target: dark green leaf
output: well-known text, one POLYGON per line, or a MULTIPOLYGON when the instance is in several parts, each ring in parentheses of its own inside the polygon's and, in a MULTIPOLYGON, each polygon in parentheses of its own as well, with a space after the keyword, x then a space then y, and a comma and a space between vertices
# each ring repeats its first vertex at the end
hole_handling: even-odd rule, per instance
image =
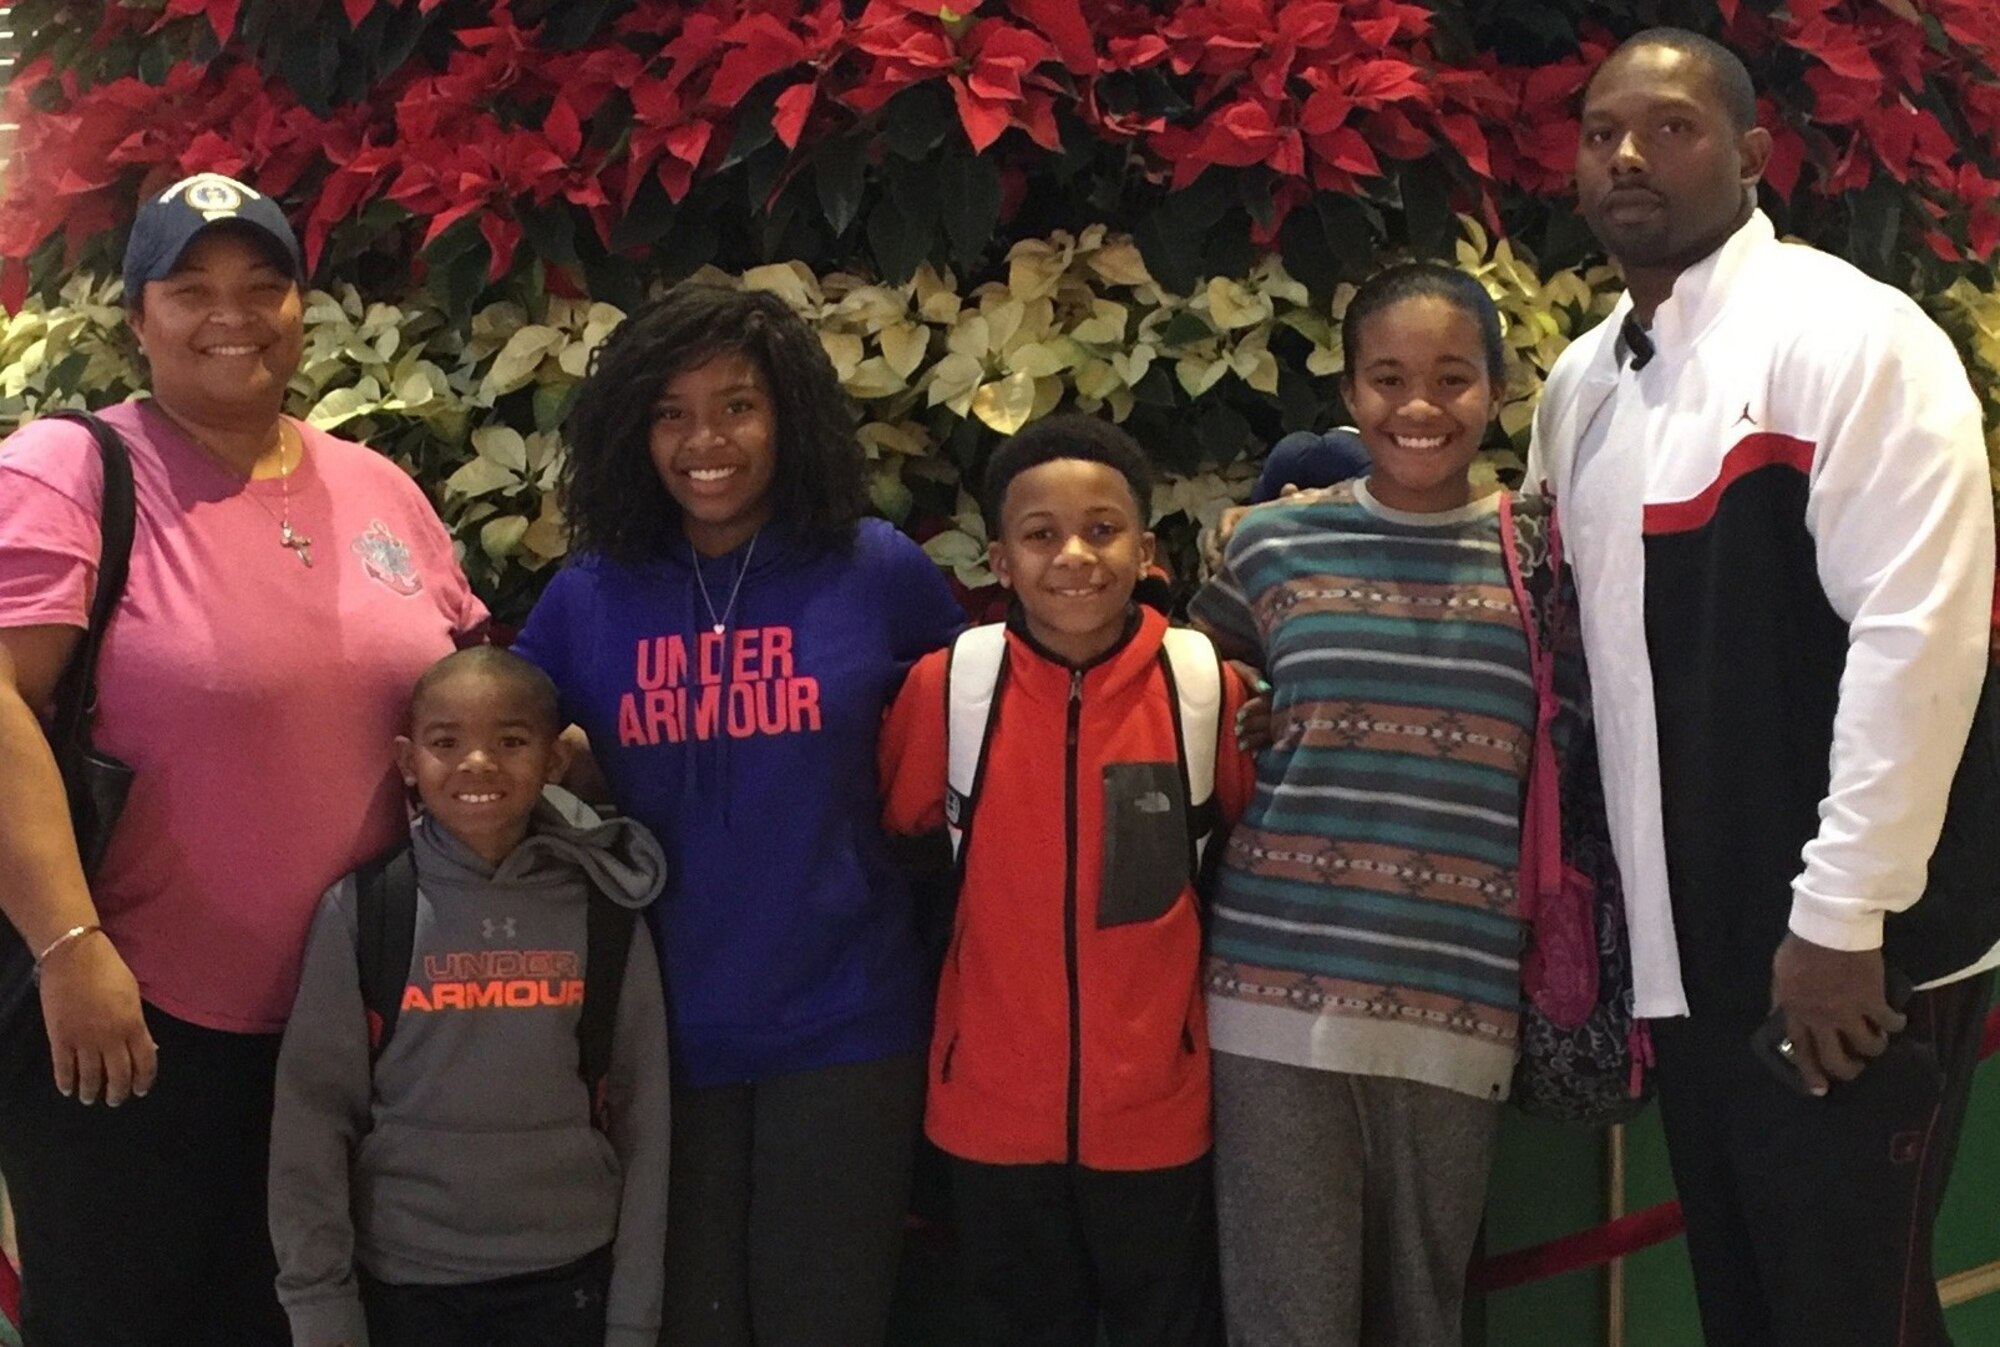
POLYGON ((951 245, 953 260, 961 270, 972 271, 993 241, 998 222, 1002 194, 998 166, 989 156, 953 155, 941 165, 938 177, 939 212, 951 245))
POLYGON ((883 141, 890 152, 906 160, 921 160, 933 153, 957 123, 947 96, 936 82, 925 82, 904 90, 891 99, 883 111, 883 141))
POLYGON ((692 196, 676 215, 658 250, 657 259, 662 269, 670 278, 679 279, 689 275, 715 258, 719 240, 713 210, 692 210, 685 208, 692 203, 692 196))
POLYGON ((1157 407, 1178 408, 1181 402, 1177 385, 1165 362, 1155 360, 1148 368, 1147 372, 1132 388, 1136 402, 1157 407))
POLYGON ((1163 417, 1157 427, 1144 441, 1150 458, 1160 467, 1170 473, 1185 476, 1200 472, 1206 451, 1202 435, 1194 420, 1186 416, 1163 417))
POLYGON ((787 191, 762 218, 757 258, 760 262, 770 260, 779 255, 782 241, 793 219, 799 212, 797 191, 787 191))
MULTIPOLYGON (((967 483, 980 480, 974 470, 982 468, 986 441, 983 424, 973 417, 964 417, 955 424, 944 446, 951 458, 958 466, 967 483)), ((976 496, 978 490, 970 487, 976 496)))
MULTIPOLYGON (((729 145, 717 171, 726 171, 775 142, 776 134, 773 118, 775 106, 775 80, 765 80, 751 91, 735 110, 735 123, 729 145)), ((780 146, 779 164, 784 162, 783 146, 780 146)))
POLYGON ((655 176, 649 173, 638 189, 631 206, 614 222, 611 238, 611 248, 616 251, 653 244, 665 235, 674 222, 677 208, 655 176))
POLYGON ((885 166, 884 178, 887 197, 894 201, 904 216, 928 235, 934 234, 939 224, 939 198, 937 169, 935 165, 910 163, 892 159, 885 166))
POLYGON ((1602 255, 1602 250, 1588 224, 1576 211, 1563 204, 1551 204, 1543 221, 1542 241, 1537 256, 1546 273, 1578 266, 1588 259, 1602 255))
POLYGON ((1188 294, 1199 281, 1202 268, 1197 238, 1177 228, 1168 212, 1163 209, 1149 214, 1140 220, 1133 232, 1134 241, 1153 278, 1171 292, 1188 294))
MULTIPOLYGON (((1249 422, 1236 408, 1211 396, 1203 400, 1203 409, 1196 419, 1197 437, 1208 462, 1218 465, 1225 465, 1243 457, 1253 455, 1262 447, 1249 422)), ((1198 471, 1202 465, 1198 463, 1186 471, 1198 471)))
POLYGON ((279 61, 280 72, 301 104, 322 118, 330 115, 340 52, 337 44, 326 40, 324 34, 316 29, 308 28, 290 32, 282 39, 279 61))
POLYGON ((1904 201, 1901 187, 1888 175, 1880 175, 1860 191, 1848 196, 1850 227, 1847 259, 1876 279, 1901 288, 1904 280, 1897 268, 1904 201))
POLYGON ((477 301, 486 288, 486 278, 491 260, 490 250, 476 229, 467 222, 460 222, 447 232, 446 238, 461 231, 468 237, 467 245, 455 253, 442 265, 434 265, 431 270, 431 283, 456 327, 468 323, 477 301))
POLYGON ((1291 212, 1279 232, 1279 249, 1286 271, 1307 287, 1317 303, 1328 302, 1342 279, 1341 264, 1328 239, 1324 223, 1315 209, 1302 209, 1291 212))
POLYGON ((574 50, 582 47, 604 27, 614 8, 621 13, 630 7, 630 0, 560 0, 548 5, 541 31, 544 45, 562 50, 574 50))
POLYGON ((142 81, 155 87, 163 85, 171 68, 175 63, 172 53, 163 43, 151 43, 140 49, 137 73, 142 81))
POLYGON ((866 229, 867 243, 878 273, 887 282, 900 285, 910 278, 929 254, 930 230, 909 218, 893 195, 878 201, 869 213, 866 229))
POLYGON ((1316 379, 1301 368, 1294 368, 1281 363, 1277 398, 1283 432, 1325 429, 1325 405, 1316 379))
POLYGON ((1205 251, 1205 237, 1236 202, 1238 188, 1231 172, 1212 168, 1185 188, 1168 194, 1134 229, 1134 239, 1155 279, 1169 289, 1182 294, 1190 292, 1209 272, 1211 262, 1205 251))
POLYGON ((546 263, 562 266, 577 266, 580 260, 576 248, 576 216, 563 201, 558 200, 545 207, 537 207, 523 203, 516 210, 531 250, 546 263))
POLYGON ((749 154, 743 168, 743 188, 745 205, 754 214, 761 214, 769 208, 772 194, 784 176, 791 159, 791 153, 773 139, 749 154))
POLYGON ((586 258, 583 265, 588 293, 593 299, 607 303, 629 312, 643 302, 648 273, 625 259, 599 256, 586 258))
POLYGON ((1396 173, 1400 184, 1406 231, 1412 250, 1423 257, 1444 258, 1452 257, 1456 236, 1456 226, 1449 202, 1449 181, 1443 169, 1429 160, 1403 164, 1396 173))
POLYGON ((399 69, 414 53, 431 20, 407 5, 388 8, 378 6, 369 12, 362 25, 363 30, 379 25, 379 38, 375 44, 370 67, 372 78, 377 81, 384 79, 399 69))
POLYGON ((1159 344, 1166 346, 1177 346, 1195 342, 1215 336, 1215 330, 1207 321, 1189 310, 1182 309, 1175 312, 1161 328, 1158 337, 1159 344))
POLYGON ((533 398, 534 423, 537 429, 545 431, 557 429, 562 425, 582 386, 577 381, 563 381, 537 384, 534 389, 533 398))
POLYGON ((858 216, 865 187, 869 142, 863 134, 849 134, 823 143, 813 154, 815 185, 823 216, 835 237, 846 234, 858 216))
POLYGON ((77 351, 68 355, 54 365, 46 377, 46 387, 52 390, 68 390, 77 388, 91 358, 89 352, 77 351))
POLYGON ((1256 165, 1240 174, 1238 185, 1240 204, 1260 229, 1267 229, 1275 217, 1276 209, 1273 193, 1275 174, 1266 166, 1256 165))

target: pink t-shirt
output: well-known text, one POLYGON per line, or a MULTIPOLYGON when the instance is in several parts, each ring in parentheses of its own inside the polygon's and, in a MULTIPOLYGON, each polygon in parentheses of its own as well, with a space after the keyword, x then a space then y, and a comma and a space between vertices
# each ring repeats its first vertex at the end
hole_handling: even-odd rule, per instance
MULTIPOLYGON (((140 401, 103 414, 125 436, 133 463, 138 511, 129 580, 102 647, 94 743, 136 769, 131 796, 92 890, 103 922, 152 1004, 194 1024, 235 1032, 276 1032, 290 1010, 307 929, 321 891, 397 837, 405 819, 391 740, 404 729, 409 692, 419 673, 485 621, 430 502, 398 466, 368 449, 295 423, 309 450, 288 479, 246 483, 213 460, 152 405, 140 401), (286 490, 293 528, 312 540, 310 569, 278 543, 286 490)), ((0 626, 85 625, 99 557, 101 461, 86 429, 52 420, 27 426, 0 445, 0 626)))

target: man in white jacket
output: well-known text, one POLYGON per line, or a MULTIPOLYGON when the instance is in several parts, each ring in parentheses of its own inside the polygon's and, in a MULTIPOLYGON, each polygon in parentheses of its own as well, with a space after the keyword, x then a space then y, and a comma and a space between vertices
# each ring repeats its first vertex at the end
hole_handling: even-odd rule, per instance
POLYGON ((1554 493, 1580 586, 1609 811, 1630 920, 1638 1013, 1651 1022, 1667 1141, 1684 1208, 1705 1334, 1711 1347, 1926 1347, 1949 1342, 1935 1292, 1929 1236, 1961 1125, 2000 933, 2000 748, 1986 683, 1995 535, 1978 406, 1951 343, 1910 299, 1830 256, 1778 241, 1755 196, 1771 147, 1743 64, 1723 47, 1675 29, 1631 38, 1597 72, 1585 96, 1577 176, 1582 214, 1624 272, 1629 292, 1608 321, 1572 345, 1552 372, 1537 418, 1527 484, 1554 493), (1771 1061, 1760 1062, 1750 1037, 1772 1015, 1771 1061), (1890 987, 1921 987, 1899 1013, 1890 987))

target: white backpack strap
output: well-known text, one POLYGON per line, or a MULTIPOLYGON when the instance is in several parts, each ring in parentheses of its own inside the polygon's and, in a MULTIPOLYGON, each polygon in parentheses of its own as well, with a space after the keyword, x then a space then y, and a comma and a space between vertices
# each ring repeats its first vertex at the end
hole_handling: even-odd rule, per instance
POLYGON ((1222 703, 1222 669, 1219 655, 1206 635, 1190 628, 1169 628, 1164 635, 1163 650, 1176 693, 1177 731, 1189 811, 1194 865, 1197 870, 1213 827, 1213 799, 1222 703))
POLYGON ((955 638, 948 657, 946 699, 947 772, 945 816, 954 858, 959 856, 979 785, 998 688, 1006 654, 1005 626, 997 623, 970 628, 955 638))

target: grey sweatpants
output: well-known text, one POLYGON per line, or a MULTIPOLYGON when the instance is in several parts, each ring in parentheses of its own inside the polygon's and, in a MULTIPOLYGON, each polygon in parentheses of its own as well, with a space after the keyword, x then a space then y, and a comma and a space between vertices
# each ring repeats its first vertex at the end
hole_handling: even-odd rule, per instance
POLYGON ((1214 1145, 1225 1315, 1231 1347, 1458 1347, 1466 1271, 1478 1229, 1496 1141, 1500 1105, 1429 1085, 1277 1064, 1218 1052, 1213 1055, 1214 1145))

